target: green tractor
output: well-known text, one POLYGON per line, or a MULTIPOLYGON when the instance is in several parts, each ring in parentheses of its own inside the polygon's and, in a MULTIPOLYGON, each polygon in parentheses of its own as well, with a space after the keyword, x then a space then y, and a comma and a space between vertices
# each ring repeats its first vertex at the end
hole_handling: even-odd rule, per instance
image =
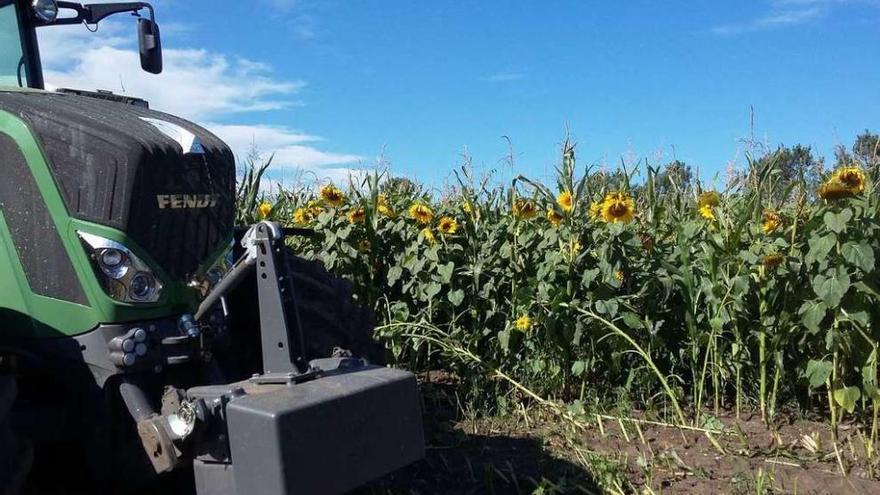
POLYGON ((412 374, 377 365, 383 353, 371 339, 372 313, 353 302, 350 283, 329 274, 320 262, 296 257, 285 244, 285 236, 309 234, 265 221, 252 226, 235 226, 236 173, 234 156, 228 146, 205 129, 175 116, 150 110, 146 101, 107 93, 69 90, 45 91, 35 30, 66 24, 95 25, 112 14, 135 14, 142 68, 154 74, 162 71, 160 35, 152 6, 143 2, 90 4, 45 0, 0 0, 0 217, 0 493, 133 493, 169 484, 197 494, 281 494, 343 493, 423 457, 424 443, 416 380, 412 374))

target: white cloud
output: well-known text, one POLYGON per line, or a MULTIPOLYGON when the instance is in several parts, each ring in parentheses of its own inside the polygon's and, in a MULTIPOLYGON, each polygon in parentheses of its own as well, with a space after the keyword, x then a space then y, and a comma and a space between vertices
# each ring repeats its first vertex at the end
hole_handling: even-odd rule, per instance
POLYGON ((713 33, 721 35, 737 34, 749 32, 769 30, 772 29, 803 24, 821 17, 825 14, 825 9, 815 6, 811 7, 795 9, 787 9, 780 11, 775 11, 743 23, 731 24, 723 25, 712 28, 713 33))
POLYGON ((152 108, 184 117, 202 124, 227 142, 239 157, 244 157, 254 147, 266 154, 275 153, 272 169, 282 173, 304 170, 318 179, 332 178, 341 179, 353 170, 351 166, 365 161, 359 155, 321 150, 314 146, 323 142, 321 138, 283 126, 257 125, 237 125, 222 123, 242 114, 257 115, 261 112, 289 108, 297 104, 293 99, 304 85, 303 81, 282 81, 273 76, 271 67, 264 63, 212 52, 203 49, 175 48, 164 50, 164 72, 160 75, 147 74, 140 69, 139 58, 134 43, 135 35, 133 23, 104 21, 98 33, 91 33, 81 26, 59 27, 41 29, 40 40, 47 84, 49 88, 68 87, 92 90, 103 89, 148 99, 152 108))
POLYGON ((730 35, 769 30, 806 24, 824 18, 834 9, 859 5, 873 7, 880 7, 880 0, 770 0, 768 12, 764 14, 744 22, 720 25, 711 29, 712 33, 720 35, 730 35))
POLYGON ((517 72, 498 72, 485 77, 481 79, 488 82, 509 82, 523 79, 525 76, 525 74, 517 72))

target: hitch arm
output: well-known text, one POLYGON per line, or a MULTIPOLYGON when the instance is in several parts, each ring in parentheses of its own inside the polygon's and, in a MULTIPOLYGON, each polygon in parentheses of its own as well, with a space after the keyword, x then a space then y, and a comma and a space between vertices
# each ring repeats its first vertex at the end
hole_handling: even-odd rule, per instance
POLYGON ((265 375, 292 376, 306 374, 310 369, 307 358, 305 340, 296 306, 295 292, 284 243, 285 230, 276 223, 264 221, 252 227, 243 238, 242 243, 245 251, 232 269, 204 299, 193 317, 197 321, 204 317, 213 306, 240 283, 252 270, 256 270, 263 368, 265 375))

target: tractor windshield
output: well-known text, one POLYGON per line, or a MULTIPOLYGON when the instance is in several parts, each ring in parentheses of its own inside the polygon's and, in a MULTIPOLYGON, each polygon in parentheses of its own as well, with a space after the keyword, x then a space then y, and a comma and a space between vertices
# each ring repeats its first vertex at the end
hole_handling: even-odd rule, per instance
POLYGON ((23 54, 21 30, 15 4, 10 0, 0 0, 0 86, 27 86, 28 82, 24 65, 25 61, 23 54))

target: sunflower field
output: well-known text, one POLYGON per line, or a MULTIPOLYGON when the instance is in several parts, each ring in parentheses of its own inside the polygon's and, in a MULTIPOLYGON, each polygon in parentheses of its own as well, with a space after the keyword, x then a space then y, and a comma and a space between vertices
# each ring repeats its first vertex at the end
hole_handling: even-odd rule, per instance
POLYGON ((553 400, 575 410, 585 405, 624 402, 640 409, 660 411, 677 422, 700 423, 703 416, 729 411, 753 411, 769 422, 782 408, 816 412, 836 426, 843 418, 858 418, 871 425, 871 442, 876 441, 880 398, 877 357, 880 352, 880 200, 877 189, 880 161, 851 156, 810 183, 803 175, 790 177, 771 154, 750 160, 745 168, 727 176, 723 187, 708 188, 695 181, 681 181, 650 166, 605 170, 577 165, 574 145, 566 140, 551 184, 518 177, 507 185, 493 185, 492 177, 476 177, 467 166, 456 172, 454 185, 438 192, 379 171, 352 183, 275 189, 270 193, 260 192, 261 166, 247 170, 240 191, 240 222, 253 222, 265 217, 286 225, 314 229, 315 235, 290 240, 301 255, 321 258, 329 269, 352 280, 359 300, 376 311, 379 338, 387 344, 389 360, 414 370, 446 370, 461 378, 465 399, 487 410, 502 411, 526 400, 553 400))

